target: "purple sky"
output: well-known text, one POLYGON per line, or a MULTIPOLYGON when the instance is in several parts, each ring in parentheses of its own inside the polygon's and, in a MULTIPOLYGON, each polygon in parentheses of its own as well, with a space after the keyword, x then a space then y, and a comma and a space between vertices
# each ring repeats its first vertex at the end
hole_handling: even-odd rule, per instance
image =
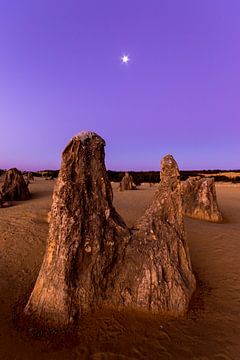
POLYGON ((160 158, 167 153, 173 154, 182 169, 217 168, 240 168, 240 0, 28 0, 0 0, 0 168, 16 167, 23 169, 59 168, 61 152, 70 138, 81 130, 97 131, 106 141, 106 158, 108 168, 119 170, 124 169, 144 170, 153 169, 158 170, 160 158), (129 65, 121 64, 120 57, 127 52, 131 58, 129 65))

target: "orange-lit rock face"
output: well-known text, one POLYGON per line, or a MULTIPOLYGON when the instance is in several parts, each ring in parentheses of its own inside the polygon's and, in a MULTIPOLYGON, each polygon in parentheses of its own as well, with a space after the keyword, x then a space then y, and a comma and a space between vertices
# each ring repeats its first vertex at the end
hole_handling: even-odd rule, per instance
POLYGON ((43 263, 36 283, 25 310, 27 315, 46 326, 61 328, 79 322, 82 312, 101 306, 127 307, 158 312, 169 312, 173 314, 180 314, 187 310, 188 304, 195 287, 195 279, 192 273, 190 261, 184 233, 178 165, 171 156, 165 157, 162 162, 161 182, 155 196, 153 203, 142 218, 140 218, 133 230, 129 229, 112 205, 112 191, 104 163, 104 140, 94 133, 84 132, 74 137, 67 146, 63 153, 60 173, 54 190, 47 247, 43 263))

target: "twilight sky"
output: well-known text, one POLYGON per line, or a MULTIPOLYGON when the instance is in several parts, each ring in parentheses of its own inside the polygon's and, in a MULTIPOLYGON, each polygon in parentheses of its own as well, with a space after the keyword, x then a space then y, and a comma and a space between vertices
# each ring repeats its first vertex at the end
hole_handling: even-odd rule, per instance
POLYGON ((0 0, 0 168, 17 167, 21 169, 35 169, 58 168, 60 164, 61 152, 71 137, 81 130, 91 130, 100 134, 106 141, 106 160, 108 168, 118 170, 158 170, 160 158, 170 152, 176 159, 181 169, 240 168, 240 0, 25 0, 0 0), (125 52, 132 59, 127 65, 121 63, 121 57, 125 52))

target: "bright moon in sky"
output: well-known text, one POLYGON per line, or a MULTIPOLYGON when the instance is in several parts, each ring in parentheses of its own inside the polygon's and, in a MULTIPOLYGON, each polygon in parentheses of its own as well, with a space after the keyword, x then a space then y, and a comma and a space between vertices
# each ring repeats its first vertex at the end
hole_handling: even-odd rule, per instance
POLYGON ((122 63, 127 64, 130 60, 129 56, 127 55, 123 55, 121 58, 122 63))

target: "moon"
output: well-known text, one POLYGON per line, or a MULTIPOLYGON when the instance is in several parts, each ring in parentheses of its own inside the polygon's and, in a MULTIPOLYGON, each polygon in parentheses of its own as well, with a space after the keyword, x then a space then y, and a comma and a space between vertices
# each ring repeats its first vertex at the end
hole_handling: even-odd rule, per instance
POLYGON ((129 56, 127 55, 123 55, 121 58, 122 63, 124 64, 128 64, 128 63, 130 60, 129 56))

